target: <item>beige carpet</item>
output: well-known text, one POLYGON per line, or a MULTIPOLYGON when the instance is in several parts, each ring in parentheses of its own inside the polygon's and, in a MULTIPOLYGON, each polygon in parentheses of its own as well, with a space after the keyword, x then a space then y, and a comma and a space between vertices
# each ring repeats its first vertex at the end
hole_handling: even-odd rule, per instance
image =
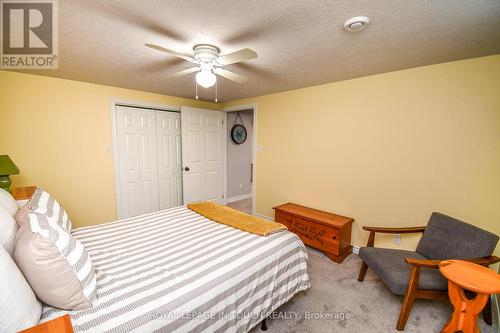
MULTIPOLYGON (((308 267, 311 283, 311 288, 298 294, 280 308, 276 314, 283 317, 267 320, 269 333, 344 332, 396 332, 395 327, 403 297, 393 295, 377 277, 369 269, 364 282, 358 282, 357 278, 361 260, 355 255, 351 255, 340 265, 334 263, 319 251, 309 249, 308 267), (310 319, 316 316, 323 316, 323 319, 310 319), (338 319, 342 316, 349 319, 338 319)), ((447 321, 451 312, 451 305, 444 301, 435 301, 417 300, 406 326, 405 332, 439 332, 447 321)), ((498 325, 488 326, 480 318, 479 322, 482 333, 498 332, 498 325)), ((261 332, 260 325, 251 332, 261 332)))

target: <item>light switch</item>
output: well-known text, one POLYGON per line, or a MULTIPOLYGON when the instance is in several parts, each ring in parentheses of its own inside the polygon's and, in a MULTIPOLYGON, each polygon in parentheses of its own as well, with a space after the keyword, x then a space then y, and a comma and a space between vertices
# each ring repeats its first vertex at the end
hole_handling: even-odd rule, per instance
POLYGON ((263 150, 263 146, 258 144, 256 146, 256 151, 258 152, 262 152, 263 150))
POLYGON ((110 144, 106 144, 105 147, 105 152, 108 153, 112 153, 113 149, 112 150, 112 145, 110 144))

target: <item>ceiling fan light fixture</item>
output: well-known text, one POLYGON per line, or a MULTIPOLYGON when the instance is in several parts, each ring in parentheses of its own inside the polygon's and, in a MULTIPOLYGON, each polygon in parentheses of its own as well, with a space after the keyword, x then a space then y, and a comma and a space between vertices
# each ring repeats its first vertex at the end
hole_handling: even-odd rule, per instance
POLYGON ((212 73, 211 69, 201 69, 196 75, 196 83, 205 88, 207 88, 212 87, 216 82, 217 78, 216 78, 215 74, 212 73))

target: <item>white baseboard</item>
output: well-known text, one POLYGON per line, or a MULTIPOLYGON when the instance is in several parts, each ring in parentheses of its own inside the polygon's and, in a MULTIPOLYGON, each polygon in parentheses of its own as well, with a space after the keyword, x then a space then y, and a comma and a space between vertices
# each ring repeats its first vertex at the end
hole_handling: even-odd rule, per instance
POLYGON ((356 246, 353 246, 352 248, 352 252, 357 255, 359 255, 359 251, 360 247, 356 246))
POLYGON ((249 193, 247 194, 246 194, 234 197, 228 198, 227 199, 227 203, 230 203, 242 200, 251 198, 253 194, 249 193))
POLYGON ((261 218, 271 221, 274 221, 274 218, 269 217, 258 213, 255 213, 254 215, 261 218))

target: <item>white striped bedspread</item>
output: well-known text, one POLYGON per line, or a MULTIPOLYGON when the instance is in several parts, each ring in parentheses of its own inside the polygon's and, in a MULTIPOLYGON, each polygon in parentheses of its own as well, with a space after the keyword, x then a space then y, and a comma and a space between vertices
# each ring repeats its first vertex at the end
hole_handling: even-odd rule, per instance
POLYGON ((247 332, 271 312, 290 299, 298 292, 310 287, 307 269, 307 253, 303 244, 295 234, 285 231, 264 237, 239 230, 210 220, 183 206, 162 211, 100 225, 76 229, 71 233, 83 243, 92 259, 96 270, 98 298, 90 309, 79 311, 65 311, 44 305, 41 322, 70 313, 74 332, 247 332))

